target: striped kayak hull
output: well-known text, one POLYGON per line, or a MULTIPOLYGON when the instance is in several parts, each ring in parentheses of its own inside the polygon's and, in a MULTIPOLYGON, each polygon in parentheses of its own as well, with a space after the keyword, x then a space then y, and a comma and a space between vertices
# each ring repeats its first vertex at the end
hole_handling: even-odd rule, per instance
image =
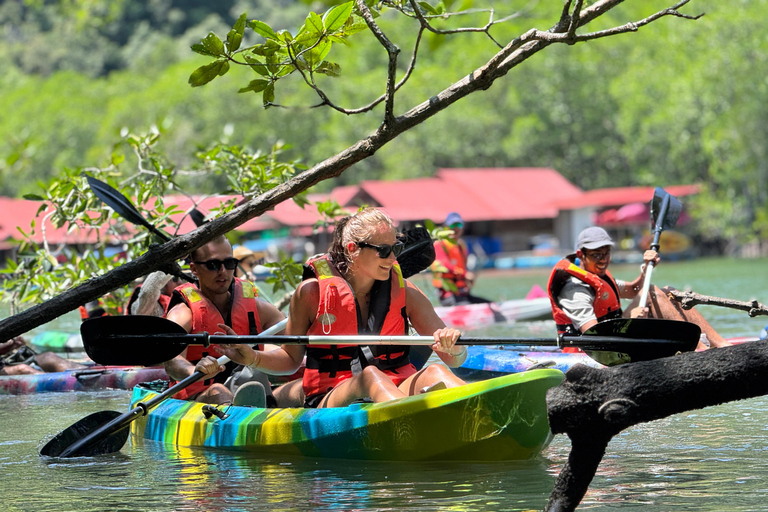
POLYGON ((468 357, 460 367, 452 369, 455 374, 465 380, 482 380, 527 371, 537 365, 544 365, 565 372, 577 363, 597 368, 604 367, 584 353, 565 353, 558 350, 540 351, 529 351, 531 347, 525 347, 510 345, 498 345, 496 346, 468 346, 468 357))
POLYGON ((89 369, 26 375, 0 375, 0 394, 10 394, 15 395, 56 392, 79 391, 92 391, 108 389, 130 389, 143 382, 158 380, 169 380, 163 367, 95 367, 89 369))
MULTIPOLYGON (((376 404, 356 404, 342 408, 314 409, 266 409, 220 406, 229 416, 222 420, 214 416, 206 420, 202 410, 203 404, 167 399, 131 425, 134 440, 147 439, 171 445, 204 447, 255 452, 262 455, 280 455, 369 460, 465 460, 480 461, 525 460, 536 457, 551 439, 545 400, 546 390, 561 383, 564 374, 555 370, 537 370, 376 404)), ((134 391, 131 408, 152 397, 153 393, 138 386, 134 391)))
POLYGON ((494 303, 467 304, 447 307, 443 306, 434 308, 437 314, 447 326, 462 329, 470 329, 479 328, 495 324, 552 317, 552 310, 549 298, 542 298, 511 300, 494 303))

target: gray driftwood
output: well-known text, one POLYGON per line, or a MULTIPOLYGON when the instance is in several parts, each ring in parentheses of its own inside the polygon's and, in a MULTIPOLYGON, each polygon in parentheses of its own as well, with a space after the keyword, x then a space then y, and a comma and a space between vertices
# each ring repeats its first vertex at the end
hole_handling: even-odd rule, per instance
POLYGON ((653 361, 641 362, 609 368, 599 369, 578 365, 567 372, 563 385, 551 389, 547 396, 549 421, 554 434, 567 434, 573 445, 568 460, 557 480, 545 510, 549 512, 573 511, 583 498, 612 437, 628 427, 683 412, 732 401, 768 394, 768 341, 757 341, 703 352, 692 352, 653 361))
POLYGON ((673 300, 678 301, 683 309, 689 310, 698 305, 712 305, 747 311, 750 317, 763 316, 768 316, 768 308, 754 299, 750 301, 738 301, 730 299, 701 295, 691 291, 668 290, 668 296, 673 300))

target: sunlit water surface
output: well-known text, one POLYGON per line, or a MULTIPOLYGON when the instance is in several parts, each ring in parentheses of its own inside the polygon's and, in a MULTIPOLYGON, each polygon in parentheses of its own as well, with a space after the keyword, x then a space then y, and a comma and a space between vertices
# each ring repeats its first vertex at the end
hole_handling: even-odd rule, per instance
MULTIPOLYGON (((0 396, 0 484, 3 490, 2 510, 47 511, 207 510, 212 511, 352 510, 488 511, 541 510, 570 449, 568 439, 559 435, 542 455, 531 462, 483 464, 451 463, 383 463, 290 458, 261 458, 257 455, 172 448, 151 442, 129 443, 115 456, 61 460, 42 459, 37 452, 47 438, 93 412, 103 410, 127 411, 129 391, 108 391, 95 393, 67 393, 24 396, 0 396)), ((595 510, 637 509, 647 511, 764 510, 768 486, 768 399, 761 397, 683 414, 631 428, 614 438, 580 509, 595 510)), ((654 273, 654 281, 692 289, 699 293, 736 299, 768 301, 766 260, 718 260, 662 264, 654 273)), ((545 285, 547 270, 510 274, 481 274, 476 292, 496 299, 521 297, 534 284, 545 285)), ((755 336, 768 322, 765 316, 751 319, 743 312, 707 306, 701 310, 724 336, 755 336)), ((553 322, 542 321, 473 331, 471 335, 538 336, 554 333, 553 322)), ((617 278, 632 278, 637 275, 637 266, 616 267, 617 278)), ((71 325, 73 319, 64 319, 50 327, 71 325)), ((417 276, 420 285, 428 282, 417 276)))

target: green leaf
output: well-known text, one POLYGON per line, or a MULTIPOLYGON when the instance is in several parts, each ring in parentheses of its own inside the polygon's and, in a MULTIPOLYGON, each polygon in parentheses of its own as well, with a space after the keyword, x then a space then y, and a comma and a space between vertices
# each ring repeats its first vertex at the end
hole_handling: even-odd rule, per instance
POLYGON ((320 65, 331 50, 332 44, 329 40, 325 39, 317 44, 311 51, 304 55, 309 67, 314 70, 320 65))
POLYGON ((327 75, 333 77, 339 77, 341 74, 341 69, 340 65, 326 61, 323 61, 315 70, 315 72, 327 75))
POLYGON ((263 76, 269 76, 269 73, 266 67, 266 64, 255 58, 250 55, 246 54, 245 59, 253 71, 263 76))
POLYGON ((247 87, 242 88, 237 92, 241 93, 250 92, 252 91, 257 93, 263 91, 271 81, 261 79, 257 79, 251 81, 247 87))
POLYGON ((218 36, 211 32, 202 41, 202 43, 207 50, 214 56, 225 56, 225 51, 224 44, 218 36))
POLYGON ((422 1, 423 2, 418 2, 418 4, 423 10, 429 14, 434 15, 438 15, 441 13, 431 5, 429 3, 422 1))
MULTIPOLYGON (((322 35, 324 31, 324 26, 323 21, 319 15, 311 11, 306 18, 305 24, 299 32, 299 34, 305 31, 311 33, 315 33, 319 35, 322 35)), ((297 36, 298 39, 298 33, 297 36)))
POLYGON ((206 46, 201 43, 197 43, 192 45, 191 44, 191 49, 195 52, 202 55, 209 56, 218 56, 207 49, 206 46))
POLYGON ((323 20, 326 32, 334 32, 344 26, 344 25, 351 15, 354 7, 354 1, 349 2, 336 6, 329 10, 325 15, 323 20))
POLYGON ((43 201, 44 199, 43 197, 36 194, 26 194, 22 196, 24 199, 36 201, 43 201))
POLYGON ((252 30, 266 39, 277 40, 279 39, 278 36, 271 27, 267 24, 263 22, 256 20, 251 20, 248 24, 252 30))
POLYGON ((240 47, 242 40, 242 34, 238 34, 235 29, 231 29, 227 35, 227 47, 229 52, 236 51, 240 47))
POLYGON ((230 68, 230 66, 229 61, 222 61, 221 64, 220 69, 218 73, 218 76, 222 76, 228 72, 230 68))
POLYGON ((264 90, 263 95, 263 102, 264 106, 268 106, 270 104, 274 102, 275 96, 274 83, 270 83, 264 90))
POLYGON ((192 87, 196 87, 204 85, 208 83, 218 76, 219 76, 224 64, 228 64, 226 61, 219 60, 200 67, 191 74, 188 82, 192 87))

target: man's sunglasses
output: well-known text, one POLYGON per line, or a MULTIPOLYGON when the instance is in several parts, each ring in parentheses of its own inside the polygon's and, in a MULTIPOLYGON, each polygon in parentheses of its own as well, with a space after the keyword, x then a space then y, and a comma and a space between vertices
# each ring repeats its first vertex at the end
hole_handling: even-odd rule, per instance
POLYGON ((233 270, 238 266, 239 260, 233 257, 222 260, 216 259, 212 259, 205 261, 193 261, 197 265, 203 265, 207 270, 212 271, 218 271, 222 265, 223 265, 226 270, 233 270))
POLYGON ((611 250, 603 251, 588 251, 584 250, 583 252, 584 256, 593 260, 594 261, 599 261, 607 259, 611 256, 611 250))
POLYGON ((391 253, 394 253, 395 257, 398 257, 402 252, 404 248, 404 244, 401 242, 397 242, 393 245, 385 244, 380 245, 376 245, 365 242, 358 242, 357 245, 362 248, 371 248, 376 250, 379 257, 385 259, 389 257, 391 253))

